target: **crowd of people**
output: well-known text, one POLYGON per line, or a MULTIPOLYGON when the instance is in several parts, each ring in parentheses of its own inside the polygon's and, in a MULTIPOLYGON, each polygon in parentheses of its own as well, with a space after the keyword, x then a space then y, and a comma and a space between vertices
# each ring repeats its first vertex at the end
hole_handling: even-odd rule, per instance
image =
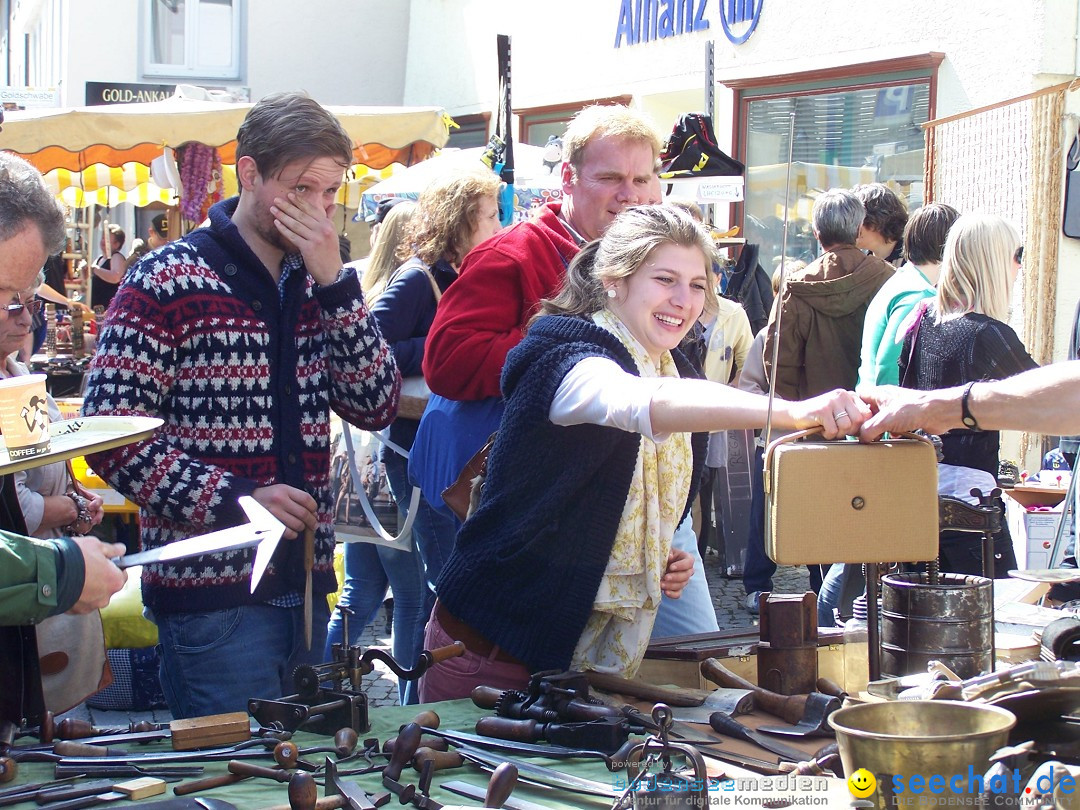
MULTIPOLYGON (((720 296, 714 241, 692 206, 665 204, 658 173, 661 141, 651 123, 626 106, 588 107, 571 121, 563 138, 562 196, 511 227, 499 229, 499 178, 483 169, 449 173, 411 202, 382 202, 374 216, 370 257, 352 263, 340 252, 334 202, 354 147, 336 119, 306 95, 282 92, 254 104, 236 137, 238 197, 213 205, 207 224, 169 243, 164 223, 151 226, 151 249, 129 264, 119 251, 125 235, 113 227, 93 270, 111 295, 86 385, 83 415, 157 416, 164 422, 154 436, 89 458, 111 487, 139 505, 142 549, 246 521, 236 499, 251 495, 287 527, 260 587, 250 592, 253 549, 143 567, 143 607, 158 628, 163 690, 175 718, 244 710, 249 699, 291 695, 294 667, 324 661, 343 638, 343 610, 358 633, 391 588, 395 599, 393 654, 404 668, 414 666, 421 651, 461 640, 467 651, 400 687, 401 703, 465 697, 478 684, 519 690, 537 670, 577 668, 634 676, 651 638, 718 630, 691 515, 709 459, 708 434, 731 429, 803 430, 870 441, 888 432, 922 429, 943 436, 942 480, 953 492, 994 485, 1001 429, 1080 434, 1080 360, 1038 369, 1006 322, 1023 250, 1016 230, 1002 219, 930 203, 909 215, 903 201, 883 183, 822 192, 813 207, 813 230, 823 252, 806 266, 785 265, 774 277, 776 297, 769 323, 754 337, 743 309, 720 296), (385 432, 382 466, 400 511, 418 486, 409 551, 349 543, 339 610, 331 617, 325 597, 336 590, 330 465, 330 410, 356 429, 385 432), (444 504, 442 492, 494 433, 476 509, 463 522, 444 504), (314 533, 315 628, 310 648, 304 641, 304 534, 314 533), (432 391, 420 420, 397 416, 402 379, 422 376, 432 391)), ((19 651, 59 613, 94 614, 126 579, 109 560, 124 549, 88 536, 102 511, 60 466, 0 480, 0 645, 19 651)), ((0 353, 11 354, 29 331, 38 270, 62 246, 64 214, 29 163, 0 153, 0 353)), ((854 571, 838 565, 812 574, 822 624, 844 619, 862 586, 854 571)), ((771 563, 764 554, 759 453, 745 576, 749 607, 770 584, 771 563)), ((941 542, 942 570, 975 571, 971 541, 945 535, 941 542)), ((0 699, 5 718, 31 716, 34 685, 26 678, 0 699)), ((999 572, 1015 567, 1007 528, 994 540, 999 572)), ((0 375, 25 373, 9 358, 0 375)))

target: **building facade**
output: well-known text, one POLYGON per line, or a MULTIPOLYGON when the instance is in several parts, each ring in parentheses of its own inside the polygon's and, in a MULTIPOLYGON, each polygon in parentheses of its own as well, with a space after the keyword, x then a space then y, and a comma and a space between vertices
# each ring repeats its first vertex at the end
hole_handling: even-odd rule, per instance
POLYGON ((1029 348, 1040 362, 1064 357, 1080 287, 1080 274, 1068 271, 1080 261, 1080 243, 1060 234, 1060 168, 1080 115, 1080 94, 1060 89, 1059 105, 1043 116, 1018 102, 972 118, 928 155, 926 124, 1056 87, 1080 75, 1080 14, 1076 0, 984 0, 979 3, 914 0, 853 3, 842 0, 550 0, 543 3, 484 0, 310 0, 302 4, 272 0, 0 0, 6 23, 3 42, 7 85, 57 89, 61 105, 76 106, 114 84, 113 100, 129 100, 124 86, 172 86, 181 82, 220 87, 253 100, 275 90, 304 89, 326 104, 441 105, 460 123, 450 145, 484 144, 494 128, 498 91, 496 34, 511 35, 513 132, 517 139, 542 146, 582 105, 618 99, 648 114, 664 133, 684 111, 711 111, 721 147, 747 164, 745 201, 714 208, 717 222, 740 225, 747 239, 761 243, 764 264, 778 261, 785 209, 790 221, 787 256, 811 257, 817 249, 807 224, 814 196, 819 190, 873 180, 886 181, 916 207, 929 198, 1004 214, 1038 245, 1017 296, 1014 325, 1038 344, 1029 348))

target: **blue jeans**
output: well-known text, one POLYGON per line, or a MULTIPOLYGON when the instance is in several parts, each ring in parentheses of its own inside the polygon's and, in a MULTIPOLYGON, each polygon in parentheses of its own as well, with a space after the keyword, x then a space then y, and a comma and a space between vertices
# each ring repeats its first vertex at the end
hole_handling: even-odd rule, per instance
MULTIPOLYGON (((415 534, 412 551, 392 549, 381 544, 354 542, 345 545, 345 584, 339 604, 351 609, 349 624, 350 644, 354 643, 374 617, 385 599, 388 585, 392 590, 394 602, 392 641, 392 654, 401 666, 408 668, 415 666, 423 645, 424 625, 435 600, 426 587, 421 558, 416 552, 415 534)), ((389 454, 385 463, 390 489, 397 501, 400 519, 404 519, 408 502, 409 489, 400 490, 405 460, 396 454, 389 454)), ((326 658, 332 644, 342 640, 343 626, 341 612, 335 610, 328 629, 326 658)), ((399 680, 399 699, 402 705, 418 703, 416 681, 399 680)))
POLYGON ((753 467, 750 521, 743 576, 744 587, 747 594, 759 591, 773 591, 772 577, 778 566, 766 555, 764 538, 765 516, 765 504, 763 476, 763 448, 757 447, 753 467))
MULTIPOLYGON (((455 517, 449 517, 433 508, 421 493, 412 529, 414 541, 422 562, 430 598, 427 614, 434 605, 435 586, 443 568, 452 551, 460 524, 455 517)), ((404 491, 409 492, 412 488, 403 480, 404 491)), ((407 463, 399 457, 402 464, 407 463)))
POLYGON ((246 712, 249 698, 275 699, 295 693, 292 673, 300 664, 316 664, 322 661, 328 613, 325 597, 315 597, 313 607, 312 650, 304 649, 303 607, 285 608, 259 604, 207 612, 191 612, 154 615, 159 634, 160 680, 172 714, 176 719, 241 711, 246 712))
POLYGON ((689 552, 694 558, 694 573, 677 600, 663 595, 652 631, 652 638, 714 632, 719 630, 715 609, 706 578, 691 518, 688 514, 673 534, 672 548, 689 552))
POLYGON ((865 580, 861 565, 853 564, 835 563, 828 570, 823 579, 817 598, 818 627, 832 627, 837 624, 835 611, 839 609, 841 620, 851 618, 853 601, 865 591, 865 580))

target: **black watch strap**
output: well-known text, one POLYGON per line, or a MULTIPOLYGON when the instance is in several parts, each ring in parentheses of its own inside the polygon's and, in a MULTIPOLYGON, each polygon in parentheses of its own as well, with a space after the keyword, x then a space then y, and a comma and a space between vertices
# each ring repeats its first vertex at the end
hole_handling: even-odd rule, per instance
POLYGON ((969 400, 972 388, 975 383, 975 381, 969 383, 965 388, 961 399, 962 419, 963 424, 970 430, 977 431, 981 430, 976 419, 971 412, 969 406, 969 400))

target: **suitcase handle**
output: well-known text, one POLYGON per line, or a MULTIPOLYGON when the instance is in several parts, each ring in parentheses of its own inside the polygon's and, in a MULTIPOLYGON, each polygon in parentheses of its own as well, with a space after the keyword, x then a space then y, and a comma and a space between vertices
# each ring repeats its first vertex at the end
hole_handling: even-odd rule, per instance
MULTIPOLYGON (((781 436, 771 441, 766 449, 763 459, 763 467, 765 471, 769 469, 772 456, 776 448, 785 443, 794 442, 822 432, 824 428, 817 426, 812 428, 800 430, 781 436)), ((920 441, 933 446, 933 442, 926 436, 909 432, 900 432, 890 435, 890 439, 901 438, 920 441)))

